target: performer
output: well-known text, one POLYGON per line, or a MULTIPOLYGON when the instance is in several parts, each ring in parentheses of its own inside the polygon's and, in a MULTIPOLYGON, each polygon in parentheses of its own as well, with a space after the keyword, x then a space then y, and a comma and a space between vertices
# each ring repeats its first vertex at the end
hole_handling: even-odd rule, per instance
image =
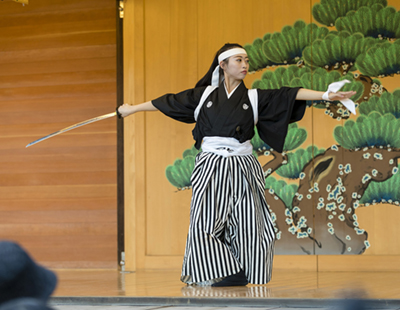
POLYGON ((352 97, 356 92, 345 92, 327 93, 298 88, 283 87, 275 90, 247 90, 243 81, 248 72, 249 60, 245 50, 239 44, 225 44, 217 53, 209 70, 194 88, 175 94, 167 94, 157 99, 136 105, 125 104, 119 107, 119 111, 123 117, 142 111, 159 111, 176 120, 187 123, 196 123, 193 133, 196 149, 202 148, 202 152, 197 155, 191 179, 192 187, 192 194, 189 230, 182 270, 181 280, 189 285, 234 286, 251 284, 265 284, 270 281, 275 237, 273 224, 268 209, 264 194, 265 180, 263 170, 257 159, 253 156, 250 141, 254 134, 255 124, 262 140, 277 151, 282 152, 289 123, 302 119, 306 106, 306 100, 321 100, 323 95, 328 100, 340 100, 352 97))

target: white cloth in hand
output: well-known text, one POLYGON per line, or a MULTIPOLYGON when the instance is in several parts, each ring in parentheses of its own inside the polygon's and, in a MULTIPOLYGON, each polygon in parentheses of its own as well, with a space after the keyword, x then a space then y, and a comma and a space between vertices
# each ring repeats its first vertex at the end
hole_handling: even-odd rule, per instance
MULTIPOLYGON (((335 93, 339 91, 346 83, 352 83, 348 80, 344 80, 340 81, 332 83, 328 86, 328 90, 323 94, 322 98, 329 101, 329 93, 335 93)), ((355 104, 351 99, 341 99, 343 100, 339 100, 349 111, 355 115, 356 115, 355 104)))

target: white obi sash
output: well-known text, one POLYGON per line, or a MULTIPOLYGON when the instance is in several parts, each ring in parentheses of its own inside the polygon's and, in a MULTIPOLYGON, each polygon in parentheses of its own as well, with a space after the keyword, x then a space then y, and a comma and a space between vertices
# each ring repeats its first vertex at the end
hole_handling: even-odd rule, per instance
POLYGON ((249 139, 243 143, 241 143, 236 139, 232 137, 214 137, 207 136, 203 138, 202 149, 203 152, 209 152, 226 157, 242 155, 251 155, 253 148, 249 139))

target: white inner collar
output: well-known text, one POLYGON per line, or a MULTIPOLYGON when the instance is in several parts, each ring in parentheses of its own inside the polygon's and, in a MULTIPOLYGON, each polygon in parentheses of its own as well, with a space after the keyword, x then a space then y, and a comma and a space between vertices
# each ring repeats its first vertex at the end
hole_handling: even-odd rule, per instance
POLYGON ((225 83, 226 82, 223 82, 224 86, 227 96, 228 100, 229 99, 241 83, 238 84, 231 92, 232 93, 228 93, 225 83))

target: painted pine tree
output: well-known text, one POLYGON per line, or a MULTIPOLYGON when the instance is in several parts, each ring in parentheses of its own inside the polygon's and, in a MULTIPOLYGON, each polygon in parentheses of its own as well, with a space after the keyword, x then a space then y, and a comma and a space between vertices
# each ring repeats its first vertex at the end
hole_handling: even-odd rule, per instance
MULTIPOLYGON (((285 86, 307 88, 324 92, 331 82, 347 79, 353 83, 344 85, 343 90, 356 90, 354 98, 359 114, 356 119, 349 119, 350 113, 338 102, 315 101, 306 103, 311 108, 324 109, 327 120, 344 121, 343 125, 337 126, 332 134, 337 143, 325 149, 315 146, 301 147, 307 137, 307 131, 295 124, 290 124, 283 153, 278 153, 262 141, 257 134, 251 139, 256 156, 268 156, 269 161, 262 166, 266 177, 265 195, 269 205, 277 237, 276 254, 361 254, 369 247, 368 235, 357 218, 356 208, 382 203, 400 204, 398 190, 400 183, 400 174, 397 174, 400 142, 400 90, 389 93, 384 86, 385 77, 400 75, 400 12, 389 6, 386 0, 323 0, 312 7, 313 18, 322 26, 298 20, 291 26, 284 26, 280 32, 268 33, 244 46, 250 58, 250 71, 264 71, 260 79, 253 82, 252 88, 273 89, 285 86)), ((196 149, 186 150, 183 157, 167 168, 167 178, 176 188, 183 189, 190 188, 190 173, 193 168, 196 149)))
MULTIPOLYGON (((371 8, 360 6, 361 13, 351 11, 346 14, 338 13, 337 34, 333 31, 321 39, 317 39, 303 49, 301 64, 311 69, 300 75, 299 70, 287 69, 297 73, 297 78, 281 79, 285 86, 299 86, 324 91, 326 87, 318 87, 318 82, 322 84, 325 75, 321 70, 331 74, 335 72, 335 81, 344 78, 360 82, 363 87, 356 86, 357 95, 353 98, 358 104, 361 115, 355 122, 350 120, 335 129, 334 136, 339 145, 335 145, 306 165, 300 175, 300 184, 292 204, 287 210, 285 223, 292 223, 291 231, 295 226, 297 238, 312 238, 316 244, 316 254, 360 254, 369 246, 366 232, 359 226, 355 210, 361 204, 367 205, 383 201, 379 197, 384 197, 383 202, 398 204, 396 191, 392 193, 396 179, 398 151, 398 124, 397 119, 399 112, 397 94, 388 94, 378 78, 399 74, 400 52, 398 45, 396 29, 391 23, 396 24, 398 16, 392 8, 382 9, 386 3, 377 5, 370 0, 371 8), (347 25, 359 24, 359 16, 367 12, 373 15, 375 22, 372 27, 364 27, 365 31, 361 33, 354 31, 355 27, 338 26, 343 18, 347 25), (349 162, 334 165, 336 157, 333 153, 339 154, 349 162), (366 192, 368 198, 362 198, 370 183, 372 188, 366 192), (316 211, 308 206, 317 203, 316 211), (315 182, 310 184, 310 174, 315 182), (308 221, 314 217, 316 221, 308 221)), ((339 120, 348 118, 348 111, 345 115, 342 108, 335 103, 326 103, 326 114, 339 120)), ((324 4, 331 10, 335 3, 344 8, 350 1, 325 1, 324 4)), ((258 87, 275 88, 262 80, 274 74, 264 74, 261 80, 254 83, 258 87)), ((278 219, 278 226, 285 222, 278 219)), ((276 69, 277 75, 282 75, 280 70, 276 69)), ((300 245, 303 252, 308 252, 300 245)), ((313 104, 317 107, 321 103, 313 104)))

